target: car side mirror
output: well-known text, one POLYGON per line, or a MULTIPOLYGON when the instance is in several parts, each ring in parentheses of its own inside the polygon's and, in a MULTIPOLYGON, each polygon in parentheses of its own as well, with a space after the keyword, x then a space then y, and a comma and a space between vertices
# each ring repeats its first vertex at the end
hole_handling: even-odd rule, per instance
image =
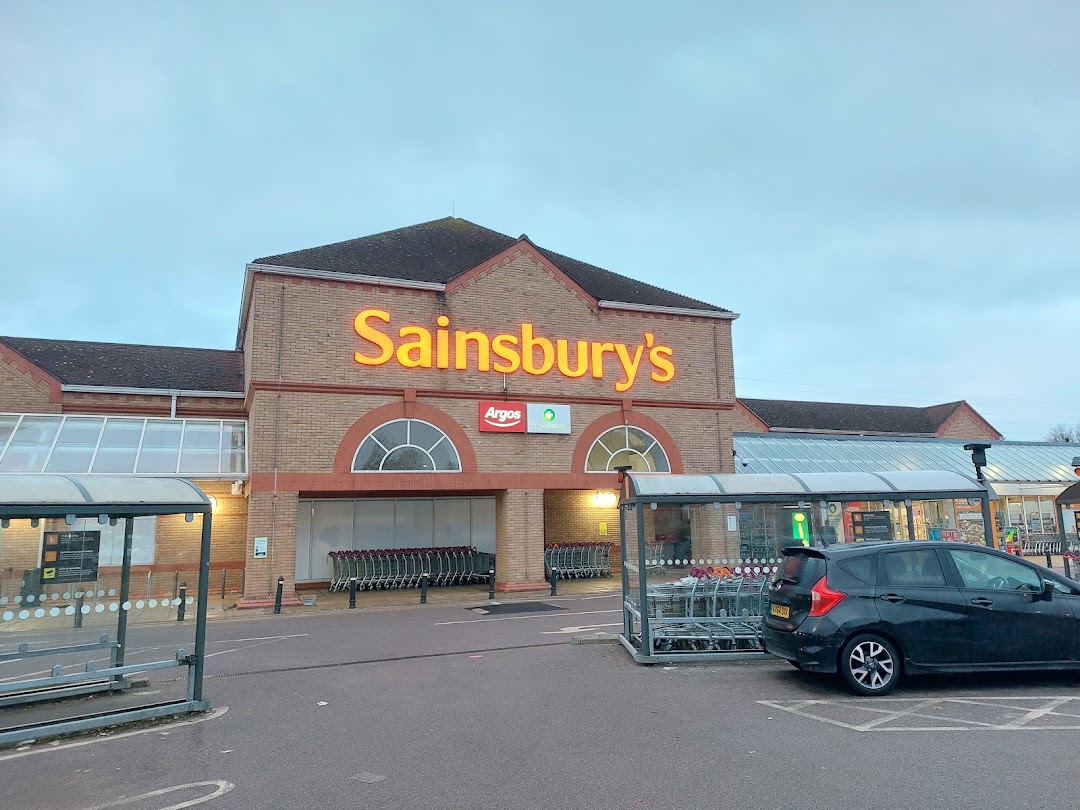
POLYGON ((1055 590, 1055 586, 1053 582, 1044 580, 1042 584, 1042 590, 1041 597, 1047 601, 1051 600, 1055 590))

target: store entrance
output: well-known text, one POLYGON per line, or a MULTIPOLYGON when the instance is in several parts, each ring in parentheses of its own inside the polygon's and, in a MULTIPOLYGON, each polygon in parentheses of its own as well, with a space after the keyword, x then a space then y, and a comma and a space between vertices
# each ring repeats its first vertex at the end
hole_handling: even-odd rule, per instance
POLYGON ((296 579, 298 583, 329 583, 335 575, 331 552, 351 551, 420 549, 465 547, 493 555, 495 551, 495 497, 401 498, 333 500, 323 499, 300 500, 298 505, 296 579))

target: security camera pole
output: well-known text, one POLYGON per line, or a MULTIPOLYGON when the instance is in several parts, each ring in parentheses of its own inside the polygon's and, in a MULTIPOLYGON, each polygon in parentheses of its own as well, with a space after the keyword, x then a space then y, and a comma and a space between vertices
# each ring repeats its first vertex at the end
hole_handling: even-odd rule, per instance
POLYGON ((971 452, 973 465, 976 473, 976 477, 980 484, 986 487, 987 493, 982 499, 982 513, 984 528, 984 542, 991 547, 996 547, 996 541, 992 515, 990 507, 991 490, 984 477, 983 468, 987 464, 986 452, 992 445, 988 443, 971 443, 964 445, 964 449, 971 452))

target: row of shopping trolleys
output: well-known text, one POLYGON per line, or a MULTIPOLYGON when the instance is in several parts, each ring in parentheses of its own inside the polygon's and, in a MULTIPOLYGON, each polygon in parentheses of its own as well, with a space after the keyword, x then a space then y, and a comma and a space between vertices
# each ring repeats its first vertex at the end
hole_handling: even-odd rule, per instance
POLYGON ((328 590, 335 591, 348 589, 350 580, 355 578, 357 590, 383 590, 419 587, 425 574, 431 586, 487 583, 494 569, 495 555, 469 547, 433 548, 390 549, 329 552, 334 571, 328 590))
POLYGON ((548 578, 553 573, 559 579, 580 578, 608 577, 612 575, 611 556, 611 547, 610 543, 594 542, 550 544, 545 547, 545 567, 548 578))

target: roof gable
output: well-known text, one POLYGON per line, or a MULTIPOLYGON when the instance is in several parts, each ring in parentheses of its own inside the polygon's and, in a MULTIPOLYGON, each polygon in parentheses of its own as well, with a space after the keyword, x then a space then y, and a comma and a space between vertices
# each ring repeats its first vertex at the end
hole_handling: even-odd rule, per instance
MULTIPOLYGON (((395 279, 403 281, 447 284, 528 237, 513 238, 454 216, 332 244, 257 259, 252 264, 395 279)), ((722 313, 730 311, 684 295, 659 288, 534 245, 553 264, 595 300, 722 313)))
POLYGON ((68 386, 80 386, 239 393, 244 392, 244 364, 242 352, 225 350, 9 337, 0 337, 0 342, 68 386))

